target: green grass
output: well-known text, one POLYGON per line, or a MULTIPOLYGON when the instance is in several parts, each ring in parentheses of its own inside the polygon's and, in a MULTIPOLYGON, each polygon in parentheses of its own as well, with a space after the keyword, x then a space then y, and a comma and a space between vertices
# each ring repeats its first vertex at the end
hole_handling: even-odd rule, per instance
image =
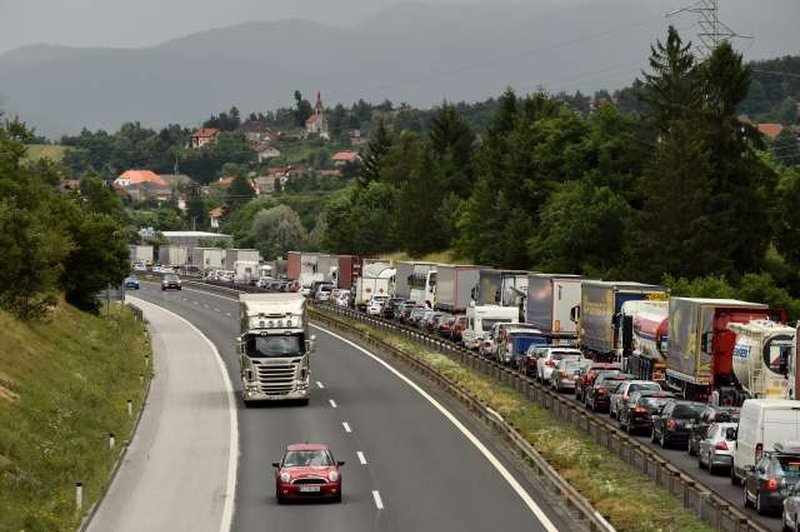
POLYGON ((46 322, 23 323, 0 311, 0 474, 0 531, 74 531, 82 517, 75 513, 74 497, 75 481, 84 483, 84 512, 97 500, 107 482, 123 441, 129 438, 133 422, 127 412, 126 400, 132 399, 137 412, 142 403, 145 385, 140 382, 140 373, 145 372, 144 355, 151 350, 145 339, 143 323, 135 321, 129 309, 112 306, 110 315, 94 316, 82 313, 62 302, 46 322), (113 452, 108 449, 108 435, 111 431, 116 435, 118 444, 113 452))
POLYGON ((412 257, 406 252, 401 251, 385 254, 385 258, 397 261, 406 261, 411 260, 425 262, 432 262, 448 264, 466 264, 469 262, 458 258, 453 250, 445 250, 443 251, 430 253, 420 257, 412 257))
POLYGON ((36 161, 44 158, 48 158, 54 161, 61 161, 67 149, 66 146, 59 145, 37 144, 27 145, 28 150, 27 159, 32 161, 36 161))
POLYGON ((646 476, 632 469, 590 436, 556 418, 549 410, 534 403, 518 392, 443 355, 429 350, 398 335, 374 329, 364 324, 348 320, 351 325, 425 361, 501 415, 521 433, 547 461, 601 513, 620 532, 701 532, 715 530, 700 521, 665 490, 659 487, 646 476))

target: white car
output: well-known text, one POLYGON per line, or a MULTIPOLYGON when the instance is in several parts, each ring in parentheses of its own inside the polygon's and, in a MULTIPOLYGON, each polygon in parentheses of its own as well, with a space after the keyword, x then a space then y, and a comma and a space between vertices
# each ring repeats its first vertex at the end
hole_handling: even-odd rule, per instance
POLYGON ((367 314, 377 316, 381 315, 383 307, 386 301, 388 301, 389 297, 388 295, 376 295, 372 297, 366 310, 367 314))
POLYGON ((537 362, 537 375, 540 382, 549 383, 557 362, 565 358, 572 358, 580 361, 583 357, 581 351, 577 349, 571 348, 550 347, 545 349, 542 355, 537 362))

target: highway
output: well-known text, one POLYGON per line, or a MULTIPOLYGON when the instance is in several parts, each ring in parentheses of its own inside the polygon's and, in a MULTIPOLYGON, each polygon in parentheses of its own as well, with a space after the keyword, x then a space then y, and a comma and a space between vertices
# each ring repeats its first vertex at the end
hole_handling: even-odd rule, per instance
POLYGON ((431 396, 430 400, 372 356, 330 333, 312 327, 317 337, 316 352, 312 356, 313 395, 309 407, 280 404, 245 409, 238 394, 239 380, 233 341, 238 333, 238 303, 233 299, 186 287, 181 291, 162 292, 155 283, 142 283, 142 289, 134 295, 170 310, 190 321, 215 344, 222 356, 237 392, 240 458, 232 530, 247 532, 312 530, 341 531, 487 531, 502 526, 503 532, 528 531, 576 530, 575 522, 501 442, 454 400, 423 379, 399 368, 431 396), (271 463, 278 460, 286 443, 316 441, 330 443, 338 460, 345 460, 343 504, 276 505, 271 463), (450 421, 435 403, 444 407, 457 421, 450 421))

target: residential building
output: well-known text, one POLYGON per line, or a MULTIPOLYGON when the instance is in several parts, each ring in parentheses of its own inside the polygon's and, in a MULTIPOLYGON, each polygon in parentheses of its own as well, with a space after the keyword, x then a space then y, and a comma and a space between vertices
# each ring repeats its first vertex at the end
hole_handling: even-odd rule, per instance
POLYGON ((356 147, 362 146, 368 144, 368 139, 362 136, 360 129, 354 129, 349 134, 349 141, 351 146, 356 147))
POLYGON ((200 128, 194 132, 191 138, 191 147, 196 149, 201 148, 215 141, 220 132, 218 128, 200 128))
POLYGON ((331 157, 335 166, 342 166, 349 163, 353 163, 357 161, 359 154, 358 152, 350 150, 347 150, 338 152, 331 157))
POLYGON ((224 213, 224 207, 218 207, 209 211, 210 227, 214 229, 219 229, 219 223, 220 219, 224 213))
POLYGON ((282 152, 275 147, 267 143, 263 143, 256 148, 259 163, 263 162, 270 159, 280 157, 282 152))
POLYGON ((757 128, 760 132, 771 140, 774 140, 782 131, 784 127, 782 124, 774 123, 758 123, 757 128))
POLYGON ((265 122, 254 120, 249 120, 241 125, 238 131, 243 134, 246 140, 252 145, 258 145, 264 143, 268 143, 275 142, 279 137, 278 133, 268 128, 265 122))
POLYGON ((157 174, 149 170, 145 170, 129 169, 115 179, 114 184, 121 187, 125 188, 137 185, 149 184, 159 187, 167 187, 167 183, 157 174))
POLYGON ((192 178, 187 175, 183 174, 159 174, 159 175, 169 188, 174 190, 180 188, 178 187, 188 185, 193 182, 192 178))

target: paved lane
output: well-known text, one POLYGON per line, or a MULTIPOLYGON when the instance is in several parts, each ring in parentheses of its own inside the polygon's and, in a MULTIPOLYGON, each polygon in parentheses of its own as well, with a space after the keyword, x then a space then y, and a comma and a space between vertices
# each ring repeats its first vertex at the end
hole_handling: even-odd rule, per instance
MULTIPOLYGON (((278 405, 247 409, 240 404, 239 419, 241 451, 234 528, 238 531, 289 531, 318 529, 334 531, 485 531, 501 527, 506 532, 547 530, 523 500, 472 442, 423 397, 377 361, 330 334, 317 330, 317 351, 312 357, 312 381, 316 384, 309 407, 278 405), (278 458, 285 443, 318 440, 331 444, 339 460, 345 460, 343 505, 278 506, 275 501, 270 463, 278 458)), ((219 347, 237 389, 238 373, 233 340, 238 333, 236 301, 190 289, 164 293, 145 283, 139 296, 173 310, 193 322, 219 347)), ((555 524, 551 529, 574 530, 575 526, 560 508, 553 509, 548 496, 541 493, 541 487, 526 477, 523 469, 482 425, 478 424, 442 394, 425 387, 457 416, 501 462, 555 524)))
POLYGON ((213 346, 184 320, 149 303, 137 301, 149 321, 154 350, 155 373, 146 407, 125 458, 106 496, 88 527, 88 532, 172 532, 182 530, 197 532, 217 532, 228 529, 232 518, 237 452, 236 412, 232 388, 213 346))

